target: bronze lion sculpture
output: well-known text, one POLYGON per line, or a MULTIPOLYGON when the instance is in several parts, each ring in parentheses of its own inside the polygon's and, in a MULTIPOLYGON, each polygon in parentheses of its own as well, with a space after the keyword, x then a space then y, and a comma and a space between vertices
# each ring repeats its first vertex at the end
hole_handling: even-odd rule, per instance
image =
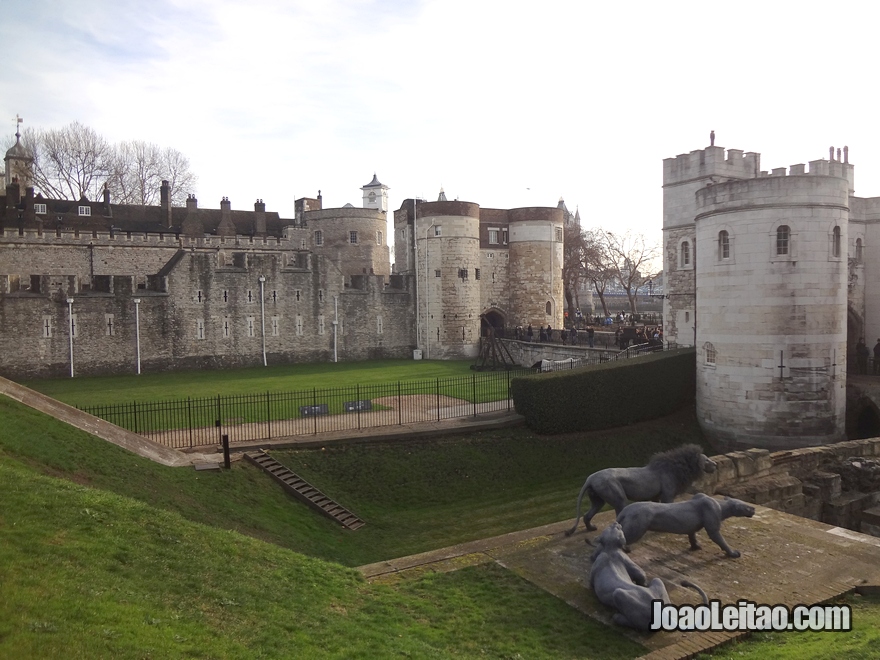
MULTIPOLYGON (((654 578, 648 585, 646 573, 623 551, 626 540, 620 524, 615 521, 605 529, 597 540, 597 547, 592 556, 593 562, 590 573, 590 586, 600 602, 615 609, 613 619, 614 623, 643 631, 651 630, 653 601, 661 600, 664 605, 671 603, 666 587, 660 578, 654 578)), ((683 581, 682 586, 692 588, 699 592, 704 604, 708 604, 708 599, 704 591, 691 582, 683 581)))
POLYGON ((645 467, 609 468, 591 474, 586 480, 578 496, 574 526, 564 534, 568 537, 576 531, 580 516, 583 497, 585 493, 589 495, 591 507, 583 518, 588 531, 597 529, 590 521, 607 503, 619 514, 627 504, 627 500, 633 501, 658 500, 662 502, 673 502, 675 497, 683 493, 701 474, 714 472, 716 467, 697 444, 687 444, 652 456, 645 467))
POLYGON ((640 540, 646 532, 651 531, 688 535, 692 551, 700 549, 695 533, 704 527, 709 537, 730 557, 735 558, 742 556, 739 551, 731 549, 721 533, 721 523, 729 517, 752 517, 756 511, 754 507, 738 499, 726 498, 720 501, 701 493, 696 493, 691 500, 673 503, 638 502, 627 505, 617 516, 617 521, 621 526, 628 545, 640 540))

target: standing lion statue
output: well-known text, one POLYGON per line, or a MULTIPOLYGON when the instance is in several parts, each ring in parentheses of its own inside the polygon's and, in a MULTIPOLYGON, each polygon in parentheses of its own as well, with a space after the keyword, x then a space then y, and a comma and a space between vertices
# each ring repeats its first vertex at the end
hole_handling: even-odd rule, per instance
POLYGON ((692 485, 694 481, 704 473, 713 473, 717 467, 696 444, 687 444, 652 456, 645 467, 609 468, 591 474, 586 480, 578 496, 574 526, 565 532, 568 537, 576 531, 581 513, 581 504, 585 493, 589 495, 591 507, 583 519, 588 530, 597 530, 590 520, 608 503, 619 514, 629 501, 658 500, 669 504, 692 485))

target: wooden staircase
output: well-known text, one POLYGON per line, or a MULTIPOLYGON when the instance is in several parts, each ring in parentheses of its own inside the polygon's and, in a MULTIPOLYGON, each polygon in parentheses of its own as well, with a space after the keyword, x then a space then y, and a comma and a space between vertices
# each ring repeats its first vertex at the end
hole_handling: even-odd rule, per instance
POLYGON ((244 453, 246 459, 267 473, 292 495, 320 513, 329 517, 349 529, 355 530, 365 525, 365 522, 327 496, 286 467, 261 450, 244 453))

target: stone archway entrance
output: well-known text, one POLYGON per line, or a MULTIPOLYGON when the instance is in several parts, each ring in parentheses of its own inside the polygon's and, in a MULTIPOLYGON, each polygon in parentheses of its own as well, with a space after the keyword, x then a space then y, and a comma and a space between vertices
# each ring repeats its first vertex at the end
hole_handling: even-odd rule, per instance
POLYGON ((857 373, 857 369, 855 355, 855 348, 860 338, 864 337, 864 322, 862 318, 852 307, 848 307, 847 312, 847 373, 857 373))
POLYGON ((488 336, 488 327, 491 325, 495 330, 495 337, 504 337, 504 329, 505 319, 503 314, 496 310, 489 310, 482 315, 481 322, 481 336, 484 337, 488 336))

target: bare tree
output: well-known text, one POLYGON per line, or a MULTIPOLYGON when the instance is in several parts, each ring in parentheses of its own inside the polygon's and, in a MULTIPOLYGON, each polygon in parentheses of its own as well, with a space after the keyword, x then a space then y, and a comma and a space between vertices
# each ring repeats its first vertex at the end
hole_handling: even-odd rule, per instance
POLYGON ((197 180, 191 171, 188 159, 177 150, 141 141, 132 141, 115 144, 110 143, 92 129, 76 121, 62 128, 43 130, 26 129, 22 135, 22 143, 34 158, 33 181, 35 189, 50 198, 78 200, 84 197, 93 200, 98 199, 106 185, 114 202, 122 204, 150 205, 158 203, 160 186, 163 179, 170 182, 172 204, 183 205, 188 193, 193 191, 197 180))
POLYGON ((567 305, 569 318, 575 320, 575 310, 579 308, 578 290, 585 275, 585 263, 586 237, 580 226, 576 224, 567 224, 564 229, 563 264, 562 270, 563 290, 567 305))
POLYGON ((654 274, 651 270, 660 254, 660 247, 656 244, 647 242, 644 235, 627 232, 620 234, 607 231, 599 231, 594 233, 599 239, 597 243, 601 250, 604 262, 613 277, 626 293, 633 313, 637 313, 637 290, 654 274))
POLYGON ((22 136, 22 143, 30 152, 33 157, 33 182, 35 188, 50 198, 77 200, 83 198, 96 199, 110 174, 113 163, 113 150, 110 144, 92 129, 76 121, 63 128, 40 130, 26 129, 22 136))
POLYGON ((605 252, 602 248, 602 230, 595 229, 584 234, 585 245, 589 247, 584 252, 584 275, 591 284, 602 306, 605 317, 611 316, 605 298, 605 292, 609 283, 614 280, 614 270, 607 261, 605 252))

